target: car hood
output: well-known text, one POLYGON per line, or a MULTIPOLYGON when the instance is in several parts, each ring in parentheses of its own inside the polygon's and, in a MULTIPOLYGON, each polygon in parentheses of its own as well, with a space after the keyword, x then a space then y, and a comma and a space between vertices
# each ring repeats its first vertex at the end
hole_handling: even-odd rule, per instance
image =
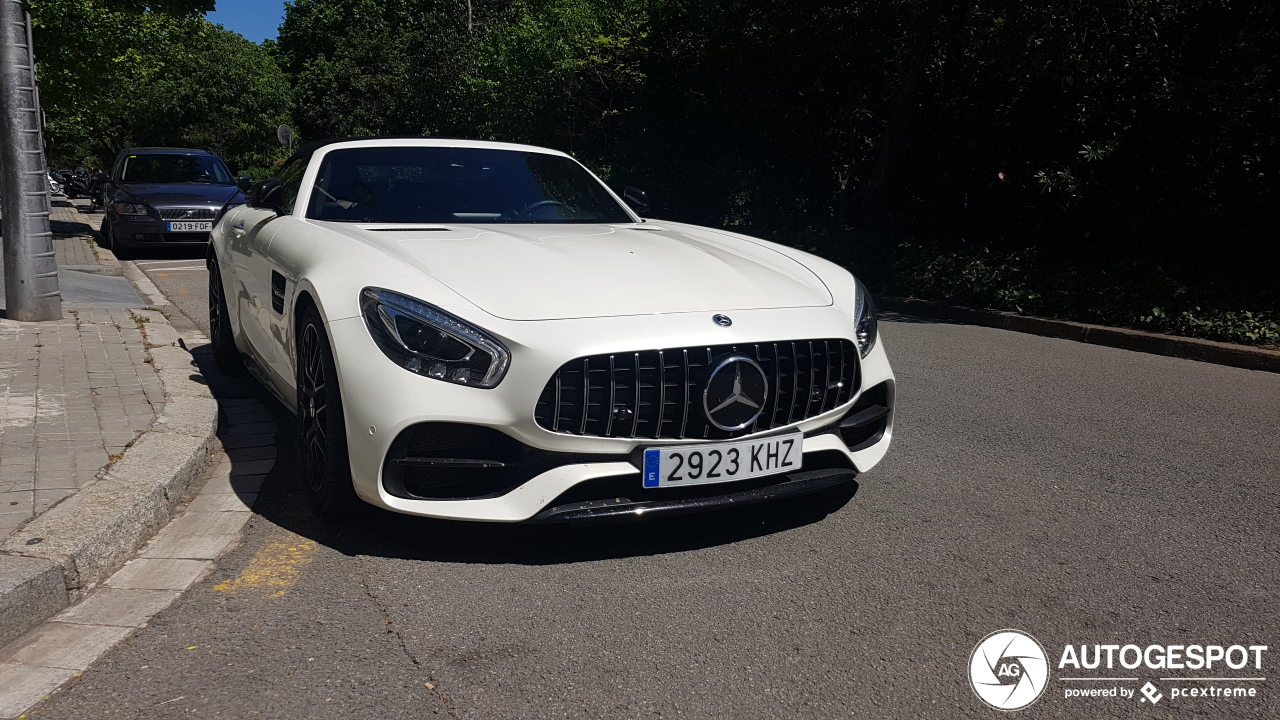
POLYGON ((471 226, 360 226, 325 222, 325 226, 373 244, 428 273, 485 312, 507 320, 541 320, 707 311, 828 306, 833 298, 819 278, 801 263, 749 238, 704 229, 651 222, 638 226, 524 224, 471 226))
POLYGON ((235 198, 240 192, 236 186, 219 185, 200 183, 170 183, 166 184, 132 183, 118 185, 117 195, 130 196, 156 207, 170 207, 223 205, 235 198))

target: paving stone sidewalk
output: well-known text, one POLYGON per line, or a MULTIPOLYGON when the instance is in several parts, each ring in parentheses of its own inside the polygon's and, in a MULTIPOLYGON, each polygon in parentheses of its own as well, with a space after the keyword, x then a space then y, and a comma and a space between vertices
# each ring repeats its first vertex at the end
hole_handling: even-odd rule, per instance
MULTIPOLYGON (((88 214, 86 202, 55 199, 51 221, 64 298, 63 320, 38 323, 20 323, 0 318, 0 541, 24 523, 72 495, 95 477, 149 426, 164 409, 164 389, 151 362, 143 320, 153 315, 120 274, 119 262, 108 252, 99 251, 90 243, 102 214, 88 214)), ((3 285, 0 279, 0 309, 3 305, 3 285)))

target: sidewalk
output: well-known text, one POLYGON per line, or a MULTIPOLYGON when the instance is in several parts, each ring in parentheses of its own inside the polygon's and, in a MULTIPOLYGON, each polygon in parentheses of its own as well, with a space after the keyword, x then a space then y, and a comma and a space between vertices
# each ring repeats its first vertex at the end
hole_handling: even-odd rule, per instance
POLYGON ((131 263, 123 263, 87 241, 102 216, 80 212, 86 203, 62 201, 51 213, 65 318, 58 322, 22 324, 0 319, 0 490, 11 503, 0 510, 0 670, 0 718, 25 717, 41 701, 159 613, 213 569, 215 558, 239 540, 258 492, 276 460, 276 425, 251 382, 225 375, 214 367, 208 338, 131 263))
MULTIPOLYGON (((24 324, 0 318, 0 540, 26 521, 64 500, 94 478, 164 411, 164 392, 147 351, 141 316, 129 308, 141 309, 144 303, 121 276, 118 262, 107 252, 100 261, 88 239, 95 216, 81 215, 75 206, 57 205, 53 210, 56 255, 61 276, 71 276, 64 286, 64 320, 24 324)), ((4 308, 3 281, 0 274, 0 309, 4 308)))
POLYGON ((217 405, 167 316, 141 298, 112 254, 91 244, 102 214, 84 212, 88 202, 55 197, 51 217, 63 304, 63 320, 23 324, 0 317, 0 647, 80 599, 132 557, 140 546, 167 523, 216 448, 217 405))

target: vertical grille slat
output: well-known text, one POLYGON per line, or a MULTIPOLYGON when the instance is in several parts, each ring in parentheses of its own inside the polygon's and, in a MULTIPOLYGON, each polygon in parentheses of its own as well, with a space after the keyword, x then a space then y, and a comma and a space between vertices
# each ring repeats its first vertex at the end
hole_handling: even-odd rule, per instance
POLYGON ((665 414, 666 392, 666 372, 664 351, 658 351, 659 391, 659 397, 653 438, 657 439, 661 437, 663 421, 665 414))
POLYGON ((590 412, 590 358, 584 358, 582 365, 582 398, 580 428, 578 434, 585 435, 590 412))
POLYGON ((611 354, 608 359, 609 361, 609 405, 606 414, 606 428, 603 436, 608 437, 612 435, 614 417, 617 404, 616 402, 617 384, 615 359, 611 354))
POLYGON ((831 349, 829 341, 823 341, 823 369, 824 367, 822 400, 819 409, 819 413, 825 412, 833 407, 831 402, 833 394, 833 389, 838 390, 832 380, 832 374, 831 349))
MULTIPOLYGON (((760 421, 768 412, 769 407, 768 400, 767 394, 763 402, 761 412, 753 422, 747 434, 756 432, 760 424, 760 421)), ((768 370, 764 367, 765 359, 762 354, 759 345, 753 345, 753 356, 765 372, 765 376, 768 377, 768 370)))
POLYGON ((800 373, 801 372, 797 346, 795 342, 790 343, 792 364, 791 375, 792 387, 786 424, 789 425, 793 423, 799 393, 800 373))
POLYGON ((837 405, 841 404, 851 396, 852 390, 848 387, 849 383, 846 380, 846 356, 844 343, 839 343, 839 354, 840 362, 839 379, 842 384, 840 390, 837 394, 837 405))
POLYGON ((811 411, 814 400, 814 396, 817 389, 816 381, 817 377, 817 371, 813 341, 807 342, 808 352, 807 354, 809 370, 809 382, 808 389, 806 393, 804 408, 804 416, 808 417, 815 413, 811 411))
POLYGON ((634 353, 634 373, 633 384, 634 396, 633 419, 630 437, 635 437, 639 426, 640 416, 640 397, 641 393, 640 360, 640 352, 634 353))
POLYGON ((778 412, 781 406, 782 393, 781 372, 781 365, 782 361, 777 342, 772 345, 774 364, 773 393, 773 407, 770 424, 771 427, 777 426, 777 422, 778 412))
POLYGON ((779 428, 825 413, 848 402, 856 393, 860 371, 852 343, 844 339, 815 339, 744 345, 726 345, 671 348, 589 356, 570 361, 555 372, 540 395, 534 415, 538 425, 553 432, 600 437, 664 439, 728 439, 779 428), (750 426, 740 431, 723 431, 707 422, 701 404, 701 384, 716 358, 737 352, 755 359, 772 385, 762 402, 762 412, 750 426))
POLYGON ((681 424, 678 437, 682 438, 686 436, 691 395, 692 380, 690 376, 690 367, 688 349, 682 350, 683 364, 683 371, 684 399, 681 424))
POLYGON ((553 417, 553 431, 559 432, 562 407, 562 371, 558 370, 555 375, 554 381, 555 385, 553 417))

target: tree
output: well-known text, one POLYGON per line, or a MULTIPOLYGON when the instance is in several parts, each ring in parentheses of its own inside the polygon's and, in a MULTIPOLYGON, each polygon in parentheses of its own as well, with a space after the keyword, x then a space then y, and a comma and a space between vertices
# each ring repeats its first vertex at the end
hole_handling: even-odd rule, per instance
POLYGON ((201 10, 212 3, 191 2, 162 4, 169 12, 146 9, 147 4, 98 0, 31 0, 50 161, 54 164, 109 163, 119 149, 132 145, 171 145, 209 148, 222 155, 234 166, 241 168, 267 164, 277 155, 274 128, 288 117, 290 98, 288 80, 265 49, 192 13, 180 14, 178 10, 201 10))

